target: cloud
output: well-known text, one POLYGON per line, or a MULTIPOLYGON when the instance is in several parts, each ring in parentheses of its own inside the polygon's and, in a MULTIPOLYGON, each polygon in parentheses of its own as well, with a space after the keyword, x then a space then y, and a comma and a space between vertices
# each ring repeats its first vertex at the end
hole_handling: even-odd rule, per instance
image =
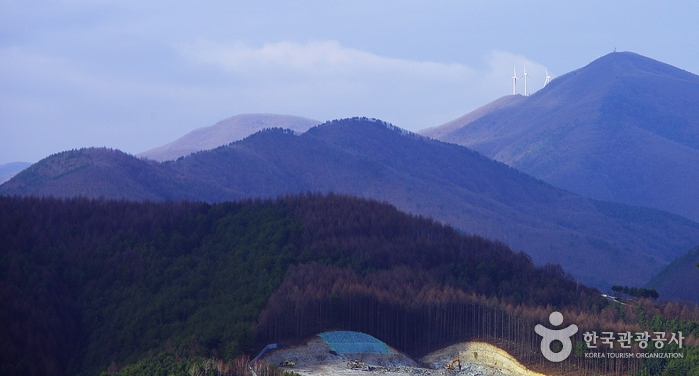
POLYGON ((285 41, 254 46, 238 43, 223 44, 203 40, 190 44, 180 44, 157 55, 137 50, 128 58, 144 62, 135 64, 118 54, 85 60, 75 55, 18 46, 0 47, 0 120, 5 126, 0 128, 0 159, 34 161, 53 152, 83 146, 109 146, 136 153, 173 140, 195 128, 210 125, 226 117, 242 113, 260 112, 299 115, 322 121, 351 116, 375 117, 413 131, 447 122, 497 98, 511 93, 512 66, 526 64, 533 82, 539 76, 543 84, 543 67, 523 57, 503 52, 493 52, 483 58, 483 67, 477 69, 457 62, 422 61, 396 58, 347 47, 336 41, 316 41, 303 44, 285 41))
POLYGON ((255 48, 240 44, 229 46, 203 41, 190 45, 180 46, 182 53, 199 62, 217 65, 230 72, 243 72, 253 69, 281 69, 285 71, 293 71, 304 76, 347 75, 364 74, 369 72, 384 74, 391 72, 395 74, 418 74, 417 78, 450 79, 476 74, 474 70, 458 64, 447 64, 406 60, 384 57, 360 50, 344 47, 336 41, 311 42, 304 45, 288 42, 268 43, 259 48, 255 48))
POLYGON ((260 101, 266 100, 277 105, 278 110, 315 117, 321 120, 357 115, 378 117, 402 127, 414 130, 441 124, 511 92, 512 67, 526 65, 531 79, 541 77, 541 84, 529 83, 530 92, 541 87, 544 79, 544 67, 523 57, 504 52, 494 52, 485 57, 486 67, 480 70, 454 62, 414 61, 383 56, 343 46, 339 42, 330 40, 302 44, 285 41, 253 47, 241 43, 229 45, 203 41, 177 47, 178 51, 190 62, 204 69, 218 69, 225 78, 229 95, 239 103, 256 103, 251 107, 259 107, 260 101))
MULTIPOLYGON (((71 148, 91 146, 104 146, 117 147, 133 152, 147 149, 140 142, 148 132, 159 133, 182 117, 181 112, 195 113, 192 108, 210 99, 210 93, 176 82, 158 82, 143 80, 93 69, 79 60, 54 54, 47 54, 12 46, 0 48, 0 121, 0 159, 35 161, 49 154, 71 148), (153 119, 163 119, 163 127, 154 128, 153 119), (123 145, 137 145, 129 150, 123 145), (186 108, 186 103, 193 107, 186 108)), ((184 133, 180 131, 167 137, 176 137, 184 133)))

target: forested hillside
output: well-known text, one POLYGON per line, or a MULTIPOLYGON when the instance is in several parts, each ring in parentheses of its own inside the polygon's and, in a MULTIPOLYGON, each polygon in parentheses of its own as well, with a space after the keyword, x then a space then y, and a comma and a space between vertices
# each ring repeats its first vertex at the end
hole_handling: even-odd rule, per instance
POLYGON ((134 200, 189 200, 213 203, 255 197, 268 198, 304 192, 333 192, 385 201, 406 212, 431 217, 465 232, 503 241, 515 250, 527 252, 537 265, 559 263, 581 282, 601 288, 617 285, 641 285, 674 259, 699 244, 699 224, 670 213, 618 204, 595 201, 558 189, 463 147, 428 139, 375 119, 353 118, 327 122, 311 129, 300 136, 289 130, 275 129, 260 132, 233 144, 164 163, 142 160, 116 150, 86 149, 63 152, 36 163, 0 187, 0 194, 29 196, 100 197, 134 200))
MULTIPOLYGON (((0 198, 0 373, 4 375, 91 375, 121 367, 160 354, 173 361, 201 356, 231 361, 241 355, 254 353, 270 341, 294 341, 324 330, 343 328, 365 331, 409 354, 418 355, 450 343, 477 337, 506 339, 520 346, 520 358, 531 357, 536 338, 525 324, 544 318, 553 307, 579 319, 581 327, 600 327, 603 322, 616 328, 635 328, 634 319, 613 307, 595 290, 576 283, 557 265, 535 267, 525 254, 512 252, 506 245, 476 236, 467 236, 430 219, 404 214, 387 204, 344 196, 308 194, 271 200, 210 204, 183 202, 142 203, 81 199, 0 198)), ((682 310, 674 315, 692 318, 697 312, 682 310)), ((633 367, 623 362, 613 367, 633 367)))
POLYGON ((293 257, 291 236, 299 231, 297 222, 274 209, 251 204, 223 204, 215 206, 187 203, 138 204, 114 201, 14 199, 2 198, 0 202, 0 300, 1 374, 97 374, 113 361, 120 363, 137 360, 149 350, 169 343, 195 351, 197 347, 216 349, 222 356, 231 357, 252 348, 254 341, 249 328, 268 297, 281 281, 287 266, 293 257))
POLYGON ((571 281, 561 274, 535 268, 525 255, 512 253, 506 246, 476 237, 467 237, 430 220, 404 215, 389 205, 345 197, 312 195, 271 201, 252 201, 212 205, 196 203, 137 203, 80 199, 0 198, 0 292, 3 302, 0 322, 1 374, 93 374, 113 363, 133 362, 150 350, 168 346, 230 358, 255 348, 252 326, 273 291, 280 285, 289 265, 312 262, 351 270, 360 274, 401 267, 419 270, 441 270, 440 277, 458 281, 470 291, 545 304, 568 305, 578 301, 571 281), (537 279, 549 286, 548 294, 538 292, 539 285, 526 282, 537 279))

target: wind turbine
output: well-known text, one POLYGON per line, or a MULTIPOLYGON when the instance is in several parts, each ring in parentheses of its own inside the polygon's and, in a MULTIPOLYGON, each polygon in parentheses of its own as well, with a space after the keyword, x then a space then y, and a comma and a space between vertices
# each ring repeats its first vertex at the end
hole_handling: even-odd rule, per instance
POLYGON ((546 79, 545 77, 544 87, 549 84, 551 80, 551 76, 549 74, 547 70, 547 67, 546 69, 546 79))
POLYGON ((528 75, 526 71, 526 65, 524 65, 523 75, 524 77, 524 96, 526 96, 528 95, 527 90, 527 77, 528 75))
POLYGON ((513 68, 513 70, 514 72, 512 77, 513 81, 513 95, 516 95, 516 82, 518 78, 516 74, 516 68, 513 68))

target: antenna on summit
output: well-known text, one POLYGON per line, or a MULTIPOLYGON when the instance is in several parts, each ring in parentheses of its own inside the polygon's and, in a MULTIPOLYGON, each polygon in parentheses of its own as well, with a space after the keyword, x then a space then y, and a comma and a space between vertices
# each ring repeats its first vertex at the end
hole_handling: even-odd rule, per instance
POLYGON ((513 81, 513 95, 516 95, 516 82, 518 78, 516 74, 516 68, 513 68, 513 72, 514 72, 512 77, 513 81))
POLYGON ((527 77, 528 75, 526 71, 526 65, 524 65, 523 75, 524 77, 524 96, 528 96, 527 89, 527 77))
POLYGON ((546 69, 546 76, 544 84, 544 87, 548 85, 550 83, 551 79, 551 77, 548 72, 547 67, 546 69))

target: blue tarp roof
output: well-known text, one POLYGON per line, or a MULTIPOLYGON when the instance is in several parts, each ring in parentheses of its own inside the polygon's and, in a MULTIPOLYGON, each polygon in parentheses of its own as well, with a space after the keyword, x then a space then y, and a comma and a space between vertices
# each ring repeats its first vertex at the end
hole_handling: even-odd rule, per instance
POLYGON ((334 331, 332 332, 326 332, 318 334, 329 346, 331 350, 339 354, 373 353, 390 354, 390 350, 386 344, 370 335, 364 333, 348 331, 334 331))

